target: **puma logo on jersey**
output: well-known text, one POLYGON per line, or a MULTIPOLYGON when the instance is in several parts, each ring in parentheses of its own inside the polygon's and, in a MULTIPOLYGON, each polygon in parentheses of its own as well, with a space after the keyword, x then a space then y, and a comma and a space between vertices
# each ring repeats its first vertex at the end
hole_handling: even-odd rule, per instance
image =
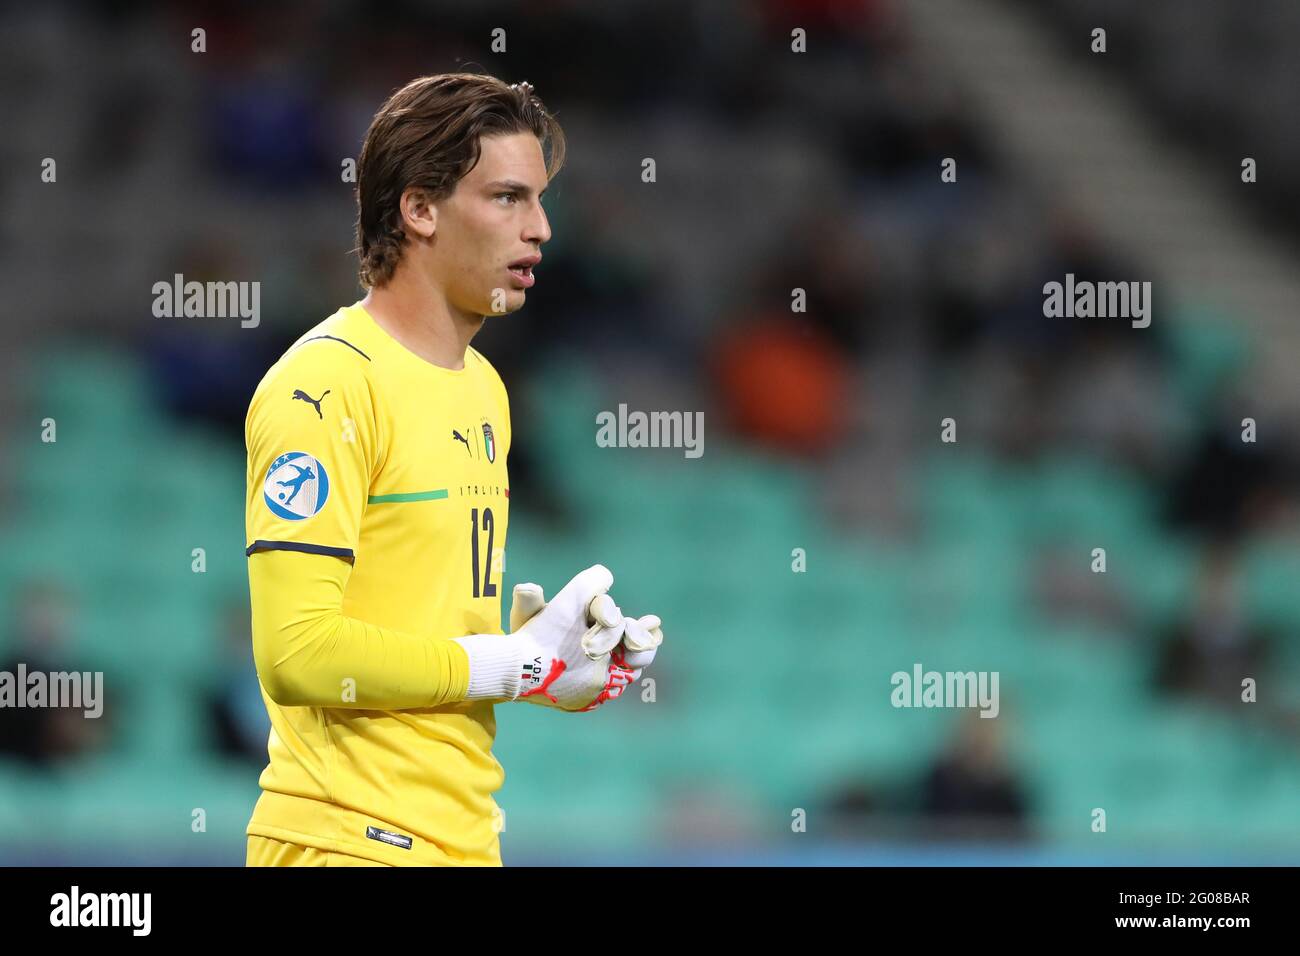
POLYGON ((312 399, 307 393, 300 389, 294 391, 291 401, 292 400, 300 400, 310 404, 314 407, 317 412, 319 417, 323 420, 323 416, 320 405, 323 400, 330 392, 328 389, 323 393, 320 399, 312 399))
POLYGON ((453 429, 453 435, 454 439, 464 443, 468 453, 470 453, 470 446, 468 440, 463 436, 457 430, 453 429))

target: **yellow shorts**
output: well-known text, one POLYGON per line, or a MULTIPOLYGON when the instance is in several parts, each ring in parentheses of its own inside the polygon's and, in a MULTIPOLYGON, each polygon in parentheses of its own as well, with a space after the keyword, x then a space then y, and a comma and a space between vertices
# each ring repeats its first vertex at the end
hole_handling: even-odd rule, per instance
POLYGON ((277 867, 300 866, 336 867, 345 866, 386 866, 386 864, 337 852, 323 850, 250 834, 248 838, 246 867, 277 867))

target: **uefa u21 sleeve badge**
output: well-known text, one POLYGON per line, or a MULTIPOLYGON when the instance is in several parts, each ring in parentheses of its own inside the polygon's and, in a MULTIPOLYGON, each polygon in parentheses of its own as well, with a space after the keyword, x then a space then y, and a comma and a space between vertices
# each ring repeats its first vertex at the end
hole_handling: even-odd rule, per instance
POLYGON ((312 517, 325 506, 329 493, 329 480, 326 471, 317 458, 302 452, 288 452, 276 458, 269 468, 264 484, 264 500, 269 509, 278 517, 289 520, 301 520, 312 517))

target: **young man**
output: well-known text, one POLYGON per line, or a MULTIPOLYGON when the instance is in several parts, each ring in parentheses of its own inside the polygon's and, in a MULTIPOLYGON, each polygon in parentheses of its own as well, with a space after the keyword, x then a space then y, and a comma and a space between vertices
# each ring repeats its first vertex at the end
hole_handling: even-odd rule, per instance
POLYGON ((527 83, 508 85, 487 75, 449 74, 417 79, 390 97, 371 123, 358 163, 358 240, 365 297, 306 332, 268 372, 252 398, 246 425, 248 456, 247 535, 255 662, 272 726, 260 797, 248 826, 248 865, 499 865, 500 813, 492 797, 505 775, 492 753, 495 702, 521 700, 567 710, 587 710, 615 697, 649 665, 662 638, 658 617, 624 618, 608 594, 613 575, 598 564, 578 574, 549 604, 536 584, 514 590, 509 634, 500 633, 500 590, 509 498, 506 464, 512 438, 506 389, 491 364, 469 344, 487 316, 520 309, 550 230, 540 197, 563 161, 563 133, 527 83))

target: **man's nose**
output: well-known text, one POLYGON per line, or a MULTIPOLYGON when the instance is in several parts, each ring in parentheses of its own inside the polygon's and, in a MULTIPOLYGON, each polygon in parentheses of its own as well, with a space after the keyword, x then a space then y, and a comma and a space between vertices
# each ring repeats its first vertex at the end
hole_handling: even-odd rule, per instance
POLYGON ((536 206, 536 214, 530 218, 523 237, 525 241, 541 244, 551 240, 551 231, 546 213, 540 202, 536 206))

